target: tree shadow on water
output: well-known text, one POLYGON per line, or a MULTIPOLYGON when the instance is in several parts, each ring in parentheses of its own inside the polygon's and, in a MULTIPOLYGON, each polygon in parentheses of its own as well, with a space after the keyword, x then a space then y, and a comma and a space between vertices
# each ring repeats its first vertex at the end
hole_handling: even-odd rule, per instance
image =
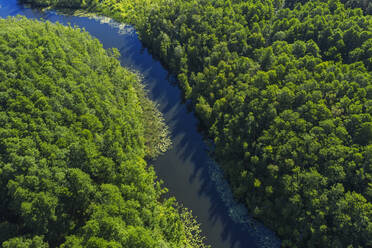
POLYGON ((66 24, 77 25, 89 32, 103 43, 105 48, 116 47, 120 51, 122 65, 140 73, 152 99, 159 104, 159 108, 165 116, 166 123, 169 125, 173 142, 173 147, 163 155, 153 162, 156 171, 159 178, 163 179, 171 195, 176 196, 178 201, 182 202, 184 206, 192 210, 200 223, 208 244, 211 244, 213 248, 249 248, 258 247, 257 242, 243 224, 235 223, 229 214, 231 209, 226 206, 211 176, 210 160, 206 146, 201 134, 197 132, 198 122, 193 113, 188 112, 186 104, 182 104, 182 94, 178 87, 170 82, 168 72, 142 46, 135 33, 123 33, 108 24, 102 24, 97 20, 80 17, 61 16, 52 12, 38 12, 38 10, 22 9, 22 7, 12 6, 18 1, 12 0, 4 4, 1 0, 0 14, 6 7, 9 15, 24 14, 29 17, 41 18, 66 24))
POLYGON ((194 115, 187 110, 187 106, 182 103, 181 93, 178 87, 175 87, 168 79, 168 72, 163 68, 159 62, 155 61, 146 49, 138 50, 137 45, 127 46, 121 49, 123 59, 127 61, 122 64, 129 64, 144 77, 144 82, 148 84, 152 99, 159 103, 160 109, 165 116, 166 121, 171 131, 173 145, 171 149, 154 162, 154 166, 158 176, 164 180, 166 186, 169 190, 171 195, 175 195, 178 201, 182 202, 184 206, 191 209, 201 225, 204 234, 207 238, 207 243, 217 248, 243 248, 258 247, 255 238, 250 235, 243 224, 235 223, 229 215, 230 209, 224 204, 214 182, 211 177, 210 168, 210 160, 205 142, 204 142, 201 134, 197 132, 198 121, 194 115))

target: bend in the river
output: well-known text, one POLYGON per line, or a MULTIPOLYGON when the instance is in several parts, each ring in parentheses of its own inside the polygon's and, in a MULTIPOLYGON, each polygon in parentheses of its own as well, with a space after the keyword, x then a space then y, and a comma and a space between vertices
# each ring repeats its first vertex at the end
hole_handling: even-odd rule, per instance
POLYGON ((249 218, 245 208, 235 203, 228 186, 222 176, 221 172, 209 157, 207 148, 201 136, 197 131, 197 120, 192 113, 188 112, 186 107, 182 102, 181 92, 171 81, 167 71, 143 47, 132 27, 117 24, 106 18, 91 18, 60 15, 55 12, 42 12, 19 5, 16 0, 0 0, 0 17, 23 15, 30 18, 41 18, 54 22, 75 25, 83 28, 101 41, 105 48, 117 47, 120 51, 122 65, 130 68, 143 75, 145 84, 149 90, 150 97, 158 103, 160 111, 164 114, 166 121, 170 128, 173 145, 171 149, 152 163, 159 178, 163 180, 171 195, 176 197, 178 201, 191 210, 201 224, 202 229, 207 241, 214 248, 227 248, 280 247, 280 242, 273 234, 259 223, 249 218))

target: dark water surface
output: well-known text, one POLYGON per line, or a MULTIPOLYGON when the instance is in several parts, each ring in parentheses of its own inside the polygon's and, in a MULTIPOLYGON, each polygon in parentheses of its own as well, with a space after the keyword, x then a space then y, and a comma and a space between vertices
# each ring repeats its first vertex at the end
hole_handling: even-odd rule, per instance
POLYGON ((169 190, 169 194, 176 197, 178 201, 191 210, 201 224, 202 230, 208 244, 215 248, 235 248, 278 247, 279 241, 266 229, 262 225, 251 220, 245 220, 247 217, 244 209, 238 206, 237 210, 233 208, 237 206, 233 201, 230 192, 225 183, 221 178, 221 174, 212 163, 208 155, 207 147, 203 141, 202 137, 197 131, 197 121, 193 114, 188 112, 186 107, 183 103, 180 90, 170 82, 168 72, 144 49, 133 28, 111 22, 110 24, 104 22, 109 20, 104 18, 99 20, 85 17, 79 17, 60 15, 53 11, 43 12, 25 7, 17 4, 17 0, 0 0, 0 17, 23 15, 30 18, 42 18, 49 21, 64 24, 76 25, 84 29, 100 40, 106 48, 116 47, 120 51, 122 65, 131 68, 143 75, 144 81, 149 91, 151 98, 159 104, 160 111, 164 114, 166 122, 170 128, 173 145, 171 149, 152 163, 159 178, 163 180, 165 185, 169 190))

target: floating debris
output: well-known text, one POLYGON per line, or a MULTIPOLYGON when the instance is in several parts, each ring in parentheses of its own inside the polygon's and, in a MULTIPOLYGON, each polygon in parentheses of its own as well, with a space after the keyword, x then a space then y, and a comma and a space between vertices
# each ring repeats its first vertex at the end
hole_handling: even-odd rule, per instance
POLYGON ((208 164, 208 170, 211 178, 214 183, 221 198, 225 205, 228 209, 229 215, 235 223, 239 223, 244 225, 245 229, 256 239, 260 247, 265 248, 280 248, 280 240, 276 236, 274 232, 270 230, 261 223, 251 217, 247 209, 243 204, 236 202, 233 196, 232 192, 228 183, 224 177, 221 168, 211 158, 208 164))
POLYGON ((131 35, 136 33, 135 29, 131 25, 118 22, 109 17, 100 16, 96 15, 92 14, 94 15, 87 15, 86 17, 90 18, 88 19, 93 19, 98 21, 102 24, 107 24, 112 27, 118 29, 118 33, 124 35, 131 35))

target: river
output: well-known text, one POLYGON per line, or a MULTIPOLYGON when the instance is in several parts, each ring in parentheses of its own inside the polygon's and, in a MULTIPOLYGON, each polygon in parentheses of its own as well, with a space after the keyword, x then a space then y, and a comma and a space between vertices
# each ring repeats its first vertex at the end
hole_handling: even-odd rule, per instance
POLYGON ((267 247, 279 247, 280 243, 273 233, 261 224, 249 218, 245 208, 234 202, 232 195, 220 171, 210 158, 208 154, 208 148, 197 130, 198 122, 194 115, 187 110, 187 106, 182 103, 182 96, 179 89, 172 80, 168 73, 157 60, 152 57, 142 45, 132 26, 120 25, 107 18, 93 18, 61 15, 54 11, 42 11, 17 4, 17 0, 0 0, 0 17, 23 15, 27 17, 48 20, 52 22, 58 22, 65 25, 70 24, 83 28, 99 40, 105 48, 115 47, 120 51, 122 65, 142 74, 146 87, 149 91, 150 97, 159 104, 159 109, 164 115, 166 122, 170 129, 173 144, 170 150, 152 162, 158 177, 164 181, 164 185, 169 189, 169 196, 175 196, 178 201, 191 210, 201 225, 202 233, 206 238, 206 243, 215 248, 244 248, 267 247))

